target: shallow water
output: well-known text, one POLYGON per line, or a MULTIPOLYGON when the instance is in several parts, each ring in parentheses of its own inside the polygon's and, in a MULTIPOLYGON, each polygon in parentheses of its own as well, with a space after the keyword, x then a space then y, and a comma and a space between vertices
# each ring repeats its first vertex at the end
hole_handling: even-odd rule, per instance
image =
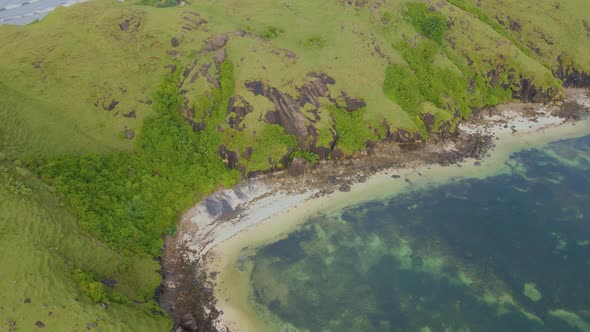
POLYGON ((318 215, 287 238, 259 249, 253 259, 252 284, 259 314, 271 325, 271 330, 350 331, 590 331, 590 172, 590 136, 552 143, 542 148, 518 152, 509 159, 510 173, 482 179, 461 180, 347 208, 331 215, 318 215))
POLYGON ((0 0, 0 24, 6 24, 25 25, 37 20, 40 20, 57 7, 71 5, 82 0, 0 0))

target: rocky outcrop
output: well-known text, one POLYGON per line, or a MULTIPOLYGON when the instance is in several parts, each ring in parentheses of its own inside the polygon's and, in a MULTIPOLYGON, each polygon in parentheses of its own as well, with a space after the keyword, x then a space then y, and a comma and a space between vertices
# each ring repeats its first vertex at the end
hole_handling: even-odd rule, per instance
POLYGON ((523 103, 545 103, 550 101, 554 99, 558 95, 559 91, 548 90, 544 90, 535 86, 531 79, 523 78, 517 86, 517 88, 513 90, 513 98, 519 100, 523 103))
POLYGON ((590 87, 590 74, 579 70, 577 67, 566 55, 563 54, 557 57, 558 64, 558 68, 555 70, 554 75, 563 81, 563 86, 566 88, 585 88, 590 87))
POLYGON ((309 136, 305 123, 305 117, 300 110, 298 105, 294 99, 289 95, 281 92, 277 89, 273 87, 269 87, 263 90, 263 95, 269 99, 275 106, 275 111, 266 112, 265 119, 268 123, 281 125, 285 130, 286 133, 300 137, 303 142, 309 136))
POLYGON ((297 158, 294 158, 288 170, 288 174, 293 177, 295 177, 303 175, 305 171, 305 165, 306 163, 304 159, 296 157, 297 158))
POLYGON ((234 96, 229 99, 227 114, 228 114, 228 119, 227 121, 230 127, 237 130, 243 129, 243 120, 246 115, 252 112, 252 107, 243 97, 239 96, 234 96))
POLYGON ((205 46, 202 51, 202 53, 207 53, 215 51, 220 49, 224 47, 228 41, 230 39, 225 35, 217 35, 208 39, 205 46))

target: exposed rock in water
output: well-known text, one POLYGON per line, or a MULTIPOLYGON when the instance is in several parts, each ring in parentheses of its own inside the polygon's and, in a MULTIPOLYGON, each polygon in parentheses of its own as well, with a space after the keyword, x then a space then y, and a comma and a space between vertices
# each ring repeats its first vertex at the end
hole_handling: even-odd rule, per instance
POLYGON ((38 321, 35 322, 34 325, 39 328, 44 328, 45 326, 46 325, 42 322, 38 320, 38 321))
POLYGON ((293 159, 293 160, 290 167, 289 168, 288 173, 289 175, 294 177, 303 175, 305 171, 305 165, 306 163, 304 159, 297 157, 293 159))

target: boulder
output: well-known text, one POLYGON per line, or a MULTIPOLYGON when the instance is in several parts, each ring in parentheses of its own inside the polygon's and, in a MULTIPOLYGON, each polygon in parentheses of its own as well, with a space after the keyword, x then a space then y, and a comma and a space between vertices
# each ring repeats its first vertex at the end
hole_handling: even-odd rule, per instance
POLYGON ((304 159, 297 157, 295 158, 294 158, 288 171, 289 175, 294 177, 303 175, 305 171, 305 163, 306 163, 304 159))

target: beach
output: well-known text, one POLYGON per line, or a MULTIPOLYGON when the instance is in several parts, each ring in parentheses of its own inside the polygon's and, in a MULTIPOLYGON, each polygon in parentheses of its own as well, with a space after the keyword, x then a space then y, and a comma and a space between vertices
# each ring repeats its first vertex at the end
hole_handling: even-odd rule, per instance
MULTIPOLYGON (((342 190, 327 191, 320 186, 293 186, 291 181, 287 189, 279 182, 252 179, 235 189, 223 191, 198 204, 185 214, 179 227, 178 241, 189 248, 185 253, 190 261, 197 262, 210 278, 217 301, 216 307, 222 313, 217 323, 218 329, 222 330, 226 327, 233 331, 263 331, 267 325, 263 321, 273 320, 273 316, 260 318, 260 310, 256 310, 251 298, 250 275, 252 267, 242 262, 255 253, 255 249, 283 238, 303 224, 310 217, 319 213, 330 214, 347 207, 421 188, 447 183, 459 178, 483 178, 507 172, 509 168, 504 164, 513 152, 562 139, 580 137, 590 133, 590 120, 571 121, 552 115, 549 106, 538 105, 532 111, 524 112, 521 107, 504 106, 495 114, 485 115, 483 120, 476 124, 469 123, 461 125, 461 132, 468 134, 492 135, 495 147, 481 160, 469 158, 450 166, 443 166, 415 160, 376 172, 342 190)), ((576 102, 590 108, 590 101, 586 94, 578 94, 576 102)), ((451 149, 454 147, 441 144, 438 149, 451 149)))

